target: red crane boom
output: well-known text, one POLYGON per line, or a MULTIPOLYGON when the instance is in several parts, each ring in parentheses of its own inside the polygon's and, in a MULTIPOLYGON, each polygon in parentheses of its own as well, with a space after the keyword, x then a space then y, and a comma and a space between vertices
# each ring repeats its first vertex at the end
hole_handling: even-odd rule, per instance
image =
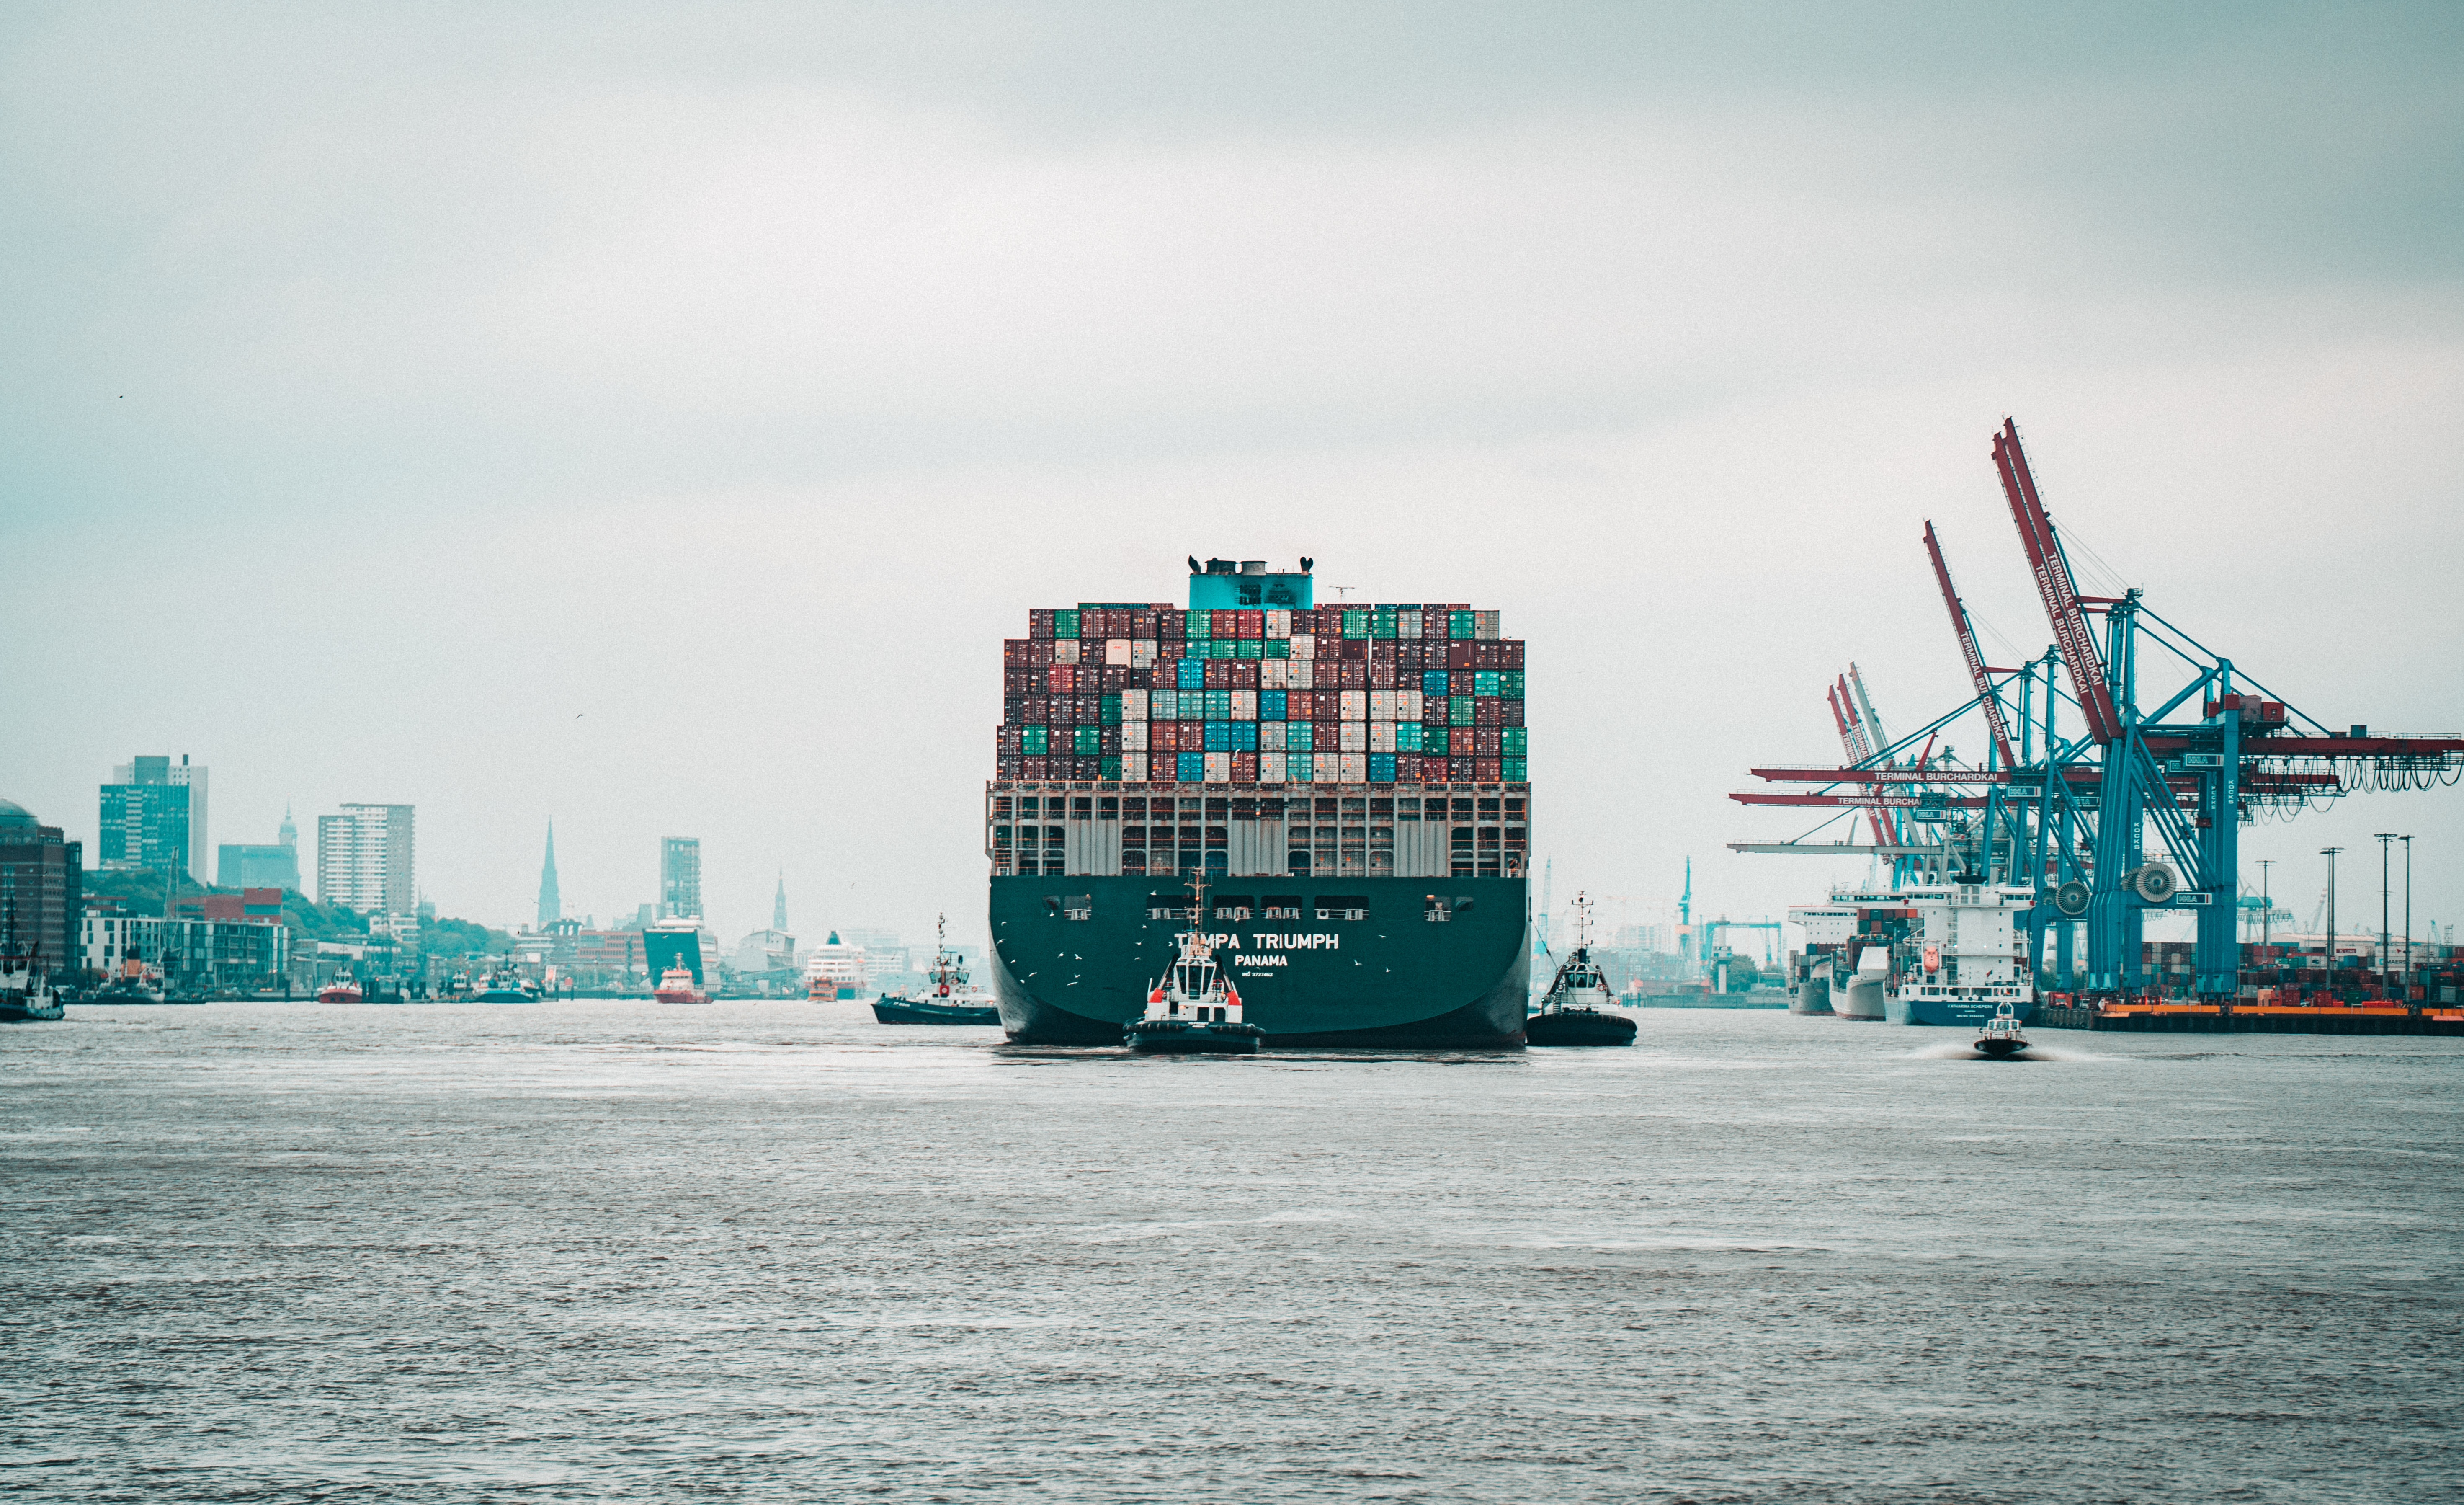
POLYGON ((2012 738, 1964 604, 1958 594, 1930 520, 1925 523, 1925 542, 1947 608, 1975 690, 1986 716, 2001 767, 2007 769, 2016 766, 2012 738))
POLYGON ((2052 523, 2041 503, 2013 420, 2007 417, 2003 429, 1993 439, 1993 458, 2036 586, 2091 735, 2101 746, 2121 736, 2120 719, 2106 681, 2105 668, 2052 523))

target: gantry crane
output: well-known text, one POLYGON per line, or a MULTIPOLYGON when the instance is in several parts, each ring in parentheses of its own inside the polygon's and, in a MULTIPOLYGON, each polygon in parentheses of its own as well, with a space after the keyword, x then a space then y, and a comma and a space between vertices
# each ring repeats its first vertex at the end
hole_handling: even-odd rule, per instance
MULTIPOLYGON (((2297 709, 2148 607, 2136 587, 2116 598, 2082 596, 2013 422, 2008 418, 1991 442, 1992 460, 2056 644, 2018 671, 1987 667, 1930 522, 1924 538, 1974 692, 1973 699, 1893 743, 1875 733, 1860 746, 1847 736, 1864 718, 1842 718, 1849 767, 1753 769, 1764 780, 1823 784, 1821 793, 1732 795, 1744 803, 1977 811, 1960 828, 1959 857, 1981 877, 2029 885, 2039 895, 2028 917, 2032 957, 2040 970, 2045 935, 2056 935, 2058 977, 2069 980, 2072 920, 2085 924, 2088 992, 2121 994, 2141 987, 2142 929, 2147 909, 2195 909, 2198 928, 2191 990, 2202 997, 2233 994, 2237 981, 2238 828, 2257 806, 2294 806, 2361 788, 2421 788, 2464 779, 2464 738, 2373 735, 2358 724, 2340 734, 2297 709), (1985 716, 1992 749, 1984 767, 1891 761, 1973 709, 1985 716), (2170 654, 2177 680, 2140 672, 2143 643, 2170 654), (2077 735, 2062 734, 2055 713, 2066 698, 2083 725, 2077 735), (2016 683, 2019 733, 2014 743, 2002 697, 2016 683), (2150 830, 2170 863, 2150 856, 2150 830), (2104 617, 2101 642, 2089 618, 2104 617)), ((1841 846, 1734 843, 1739 850, 1840 852, 1841 846)))

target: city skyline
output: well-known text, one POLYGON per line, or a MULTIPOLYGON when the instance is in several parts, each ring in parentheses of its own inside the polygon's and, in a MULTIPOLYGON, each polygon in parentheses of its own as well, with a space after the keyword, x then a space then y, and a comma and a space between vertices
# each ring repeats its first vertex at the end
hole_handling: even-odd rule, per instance
MULTIPOLYGON (((181 745, 213 770, 211 830, 261 839, 290 796, 305 813, 373 796, 420 807, 423 886, 450 911, 513 921, 535 912, 539 831, 556 814, 566 909, 607 916, 657 898, 656 841, 683 830, 705 841, 704 907, 750 929, 781 870, 810 916, 981 926, 979 801, 1001 716, 991 656, 1025 609, 1056 601, 1175 600, 1185 554, 1315 559, 1331 594, 1492 601, 1533 652, 1534 838, 1560 881, 1665 912, 1694 857, 1698 908, 1775 914, 1862 867, 1726 851, 1803 829, 1727 802, 1750 766, 1837 756, 1821 691, 1853 658, 1894 725, 1968 698, 1921 542, 1933 520, 1994 663, 2024 662, 2048 639, 1984 444, 2014 413, 2092 590, 2145 587, 2155 608, 2325 721, 2431 731, 2464 724, 2452 609, 2464 339, 2448 81, 2422 28, 2261 7, 2230 32, 2141 16, 2126 46, 2092 27, 2027 41, 2023 81, 1981 95, 1941 28, 1895 12, 1842 11, 1816 47, 1724 53, 1693 23, 1635 20, 1577 57, 1460 17, 1415 27, 1419 52, 1378 67, 1331 21, 1291 23, 1331 70, 1269 96, 1238 64, 1274 44, 1164 45, 1149 95, 1029 47, 977 88, 924 61, 941 44, 887 20, 879 50, 835 48, 828 22, 785 23, 763 46, 799 60, 783 93, 737 92, 730 43, 644 119, 633 71, 658 29, 624 21, 578 53, 558 26, 509 23, 495 68, 395 47, 365 18, 306 34, 258 16, 119 30, 73 11, 17 36, 23 107, 62 123, 6 148, 39 236, 3 252, 30 316, 0 365, 24 416, 1 457, 0 537, 80 586, 146 579, 91 619, 8 606, 0 676, 34 703, 92 707, 12 756, 0 788, 97 849, 93 784, 132 748, 181 745), (348 610, 280 622, 285 694, 235 697, 168 652, 213 591, 240 579, 350 583, 348 610), (2367 581, 2373 610, 2347 642, 2282 606, 2367 581), (223 59, 227 92, 166 87, 197 49, 223 59), (164 172, 154 142, 219 142, 196 172, 164 172), (392 112, 433 98, 473 107, 414 112, 430 144, 409 152, 392 112), (229 99, 315 98, 321 115, 237 110, 229 99), (998 253, 945 227, 1001 224, 998 253), (262 226, 189 244, 177 226, 262 226), (482 206, 542 205, 517 231, 482 206), (1578 704, 1551 685, 1618 685, 1578 704)), ((2417 833, 2417 889, 2464 903, 2464 813, 2369 794, 2250 833, 2248 852, 2287 862, 2397 823, 2417 833)))

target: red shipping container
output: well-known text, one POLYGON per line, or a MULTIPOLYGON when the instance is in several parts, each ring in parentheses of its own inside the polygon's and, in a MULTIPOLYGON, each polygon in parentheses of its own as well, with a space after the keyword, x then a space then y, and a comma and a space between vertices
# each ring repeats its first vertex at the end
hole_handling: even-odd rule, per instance
POLYGON ((1373 660, 1368 667, 1368 686, 1373 689, 1394 689, 1397 682, 1397 669, 1392 662, 1377 662, 1373 660))
POLYGON ((1157 614, 1157 637, 1177 640, 1186 638, 1186 612, 1179 609, 1161 609, 1157 614))
POLYGON ((1264 609, 1240 611, 1240 637, 1251 639, 1263 639, 1265 634, 1264 609))
POLYGON ((1022 760, 1016 756, 1004 756, 997 759, 997 775, 1000 780, 1014 781, 1021 777, 1020 770, 1022 760))
POLYGON ((1370 688, 1368 672, 1370 666, 1365 662, 1348 661, 1342 665, 1341 677, 1341 689, 1365 690, 1370 688))
POLYGON ((1003 661, 1006 666, 1023 666, 1032 663, 1028 649, 1029 639, 1005 639, 1003 647, 1003 661))
POLYGON ((1448 763, 1448 775, 1450 782, 1465 783, 1473 780, 1473 760, 1466 758, 1449 758, 1448 763))
POLYGON ((1423 605, 1421 637, 1424 642, 1442 642, 1448 638, 1447 615, 1444 607, 1434 605, 1423 605))
POLYGON ((1502 780, 1501 760, 1492 758, 1474 759, 1474 780, 1481 783, 1496 783, 1502 780))
POLYGON ((1173 753, 1177 751, 1180 722, 1152 721, 1149 725, 1149 753, 1173 753))
POLYGON ((1021 750, 1021 731, 1018 727, 1005 726, 997 730, 997 756, 1010 756, 1019 755, 1021 750))
POLYGON ((1021 695, 1032 693, 1040 686, 1040 677, 1034 668, 1026 666, 1005 667, 1003 673, 1003 695, 1021 695))
POLYGON ((1419 754, 1401 753, 1396 756, 1396 778, 1398 783, 1414 783, 1419 781, 1419 754))
POLYGON ((1023 725, 1047 724, 1049 719, 1049 697, 1030 696, 1025 697, 1023 712, 1023 725))
POLYGON ((1108 693, 1116 693, 1128 687, 1128 675, 1133 672, 1125 666, 1106 665, 1101 667, 1099 680, 1101 690, 1108 693))
POLYGON ((1034 609, 1029 611, 1029 638, 1049 640, 1054 636, 1055 623, 1055 610, 1051 609, 1034 609))
POLYGON ((1022 758, 1021 778, 1029 781, 1042 781, 1047 778, 1046 770, 1049 760, 1046 756, 1030 756, 1022 758))
POLYGON ((1134 609, 1130 612, 1130 630, 1127 635, 1134 639, 1150 639, 1157 636, 1160 612, 1151 609, 1134 609))
POLYGON ((1493 727, 1474 728, 1473 752, 1477 757, 1497 758, 1502 756, 1502 731, 1493 727))
POLYGON ((1052 665, 1056 660, 1053 639, 1039 639, 1028 642, 1029 663, 1040 667, 1052 665))
POLYGON ((1098 780, 1101 776, 1102 760, 1100 756, 1088 756, 1075 759, 1073 776, 1074 780, 1089 781, 1098 780))
POLYGON ((1253 752, 1236 752, 1231 755, 1231 774, 1233 783, 1256 784, 1258 776, 1258 755, 1253 752))
POLYGON ((1493 727, 1501 725, 1500 698, 1496 697, 1477 697, 1474 702, 1474 725, 1493 727))
POLYGON ((1258 689, 1261 667, 1259 661, 1243 660, 1230 660, 1230 689, 1258 689))
POLYGON ((1055 664, 1046 669, 1047 686, 1051 693, 1058 695, 1074 693, 1075 688, 1076 665, 1055 664))
POLYGON ((1522 670, 1525 666, 1525 642, 1521 640, 1500 640, 1501 656, 1500 667, 1512 670, 1522 670))
POLYGON ((1447 646, 1447 661, 1449 669, 1467 670, 1477 668, 1477 643, 1472 640, 1451 641, 1447 646))
POLYGON ((1469 696, 1476 693, 1476 670, 1451 670, 1448 675, 1449 693, 1456 696, 1469 696))

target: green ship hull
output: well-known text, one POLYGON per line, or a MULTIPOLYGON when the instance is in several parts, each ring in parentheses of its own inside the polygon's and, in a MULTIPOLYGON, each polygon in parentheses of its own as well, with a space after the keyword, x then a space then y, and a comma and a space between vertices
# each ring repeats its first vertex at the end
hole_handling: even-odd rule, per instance
MULTIPOLYGON (((1210 880, 1219 906, 1247 896, 1250 918, 1210 918, 1221 962, 1267 1047, 1288 1049, 1520 1049, 1530 979, 1527 884, 1524 878, 1260 878, 1218 875, 1210 880), (1258 898, 1288 890, 1306 896, 1301 918, 1265 918, 1258 898), (1339 918, 1351 910, 1319 910, 1318 898, 1334 894, 1366 901, 1364 918, 1339 918), (1431 920, 1432 898, 1441 901, 1445 920, 1431 920)), ((1122 1047, 1126 1025, 1142 1014, 1148 989, 1169 965, 1186 919, 1155 909, 1189 898, 1175 879, 1133 876, 996 876, 989 881, 994 982, 1003 1029, 1015 1043, 1122 1047)))

